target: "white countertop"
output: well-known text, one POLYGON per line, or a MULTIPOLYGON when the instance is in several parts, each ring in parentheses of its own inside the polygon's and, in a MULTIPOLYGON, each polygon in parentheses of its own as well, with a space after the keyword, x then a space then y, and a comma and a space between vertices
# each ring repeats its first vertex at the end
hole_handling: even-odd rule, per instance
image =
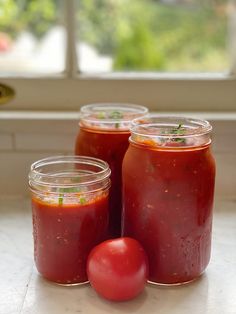
POLYGON ((154 313, 167 314, 236 314, 236 200, 216 200, 213 231, 213 247, 211 261, 204 275, 196 281, 187 285, 175 287, 161 287, 147 285, 144 293, 132 301, 120 303, 110 302, 101 299, 88 285, 73 287, 62 287, 46 281, 38 275, 33 262, 32 235, 30 205, 29 201, 23 198, 17 197, 0 199, 0 314, 41 314, 84 313, 88 314, 113 313, 141 313, 150 314, 154 313))

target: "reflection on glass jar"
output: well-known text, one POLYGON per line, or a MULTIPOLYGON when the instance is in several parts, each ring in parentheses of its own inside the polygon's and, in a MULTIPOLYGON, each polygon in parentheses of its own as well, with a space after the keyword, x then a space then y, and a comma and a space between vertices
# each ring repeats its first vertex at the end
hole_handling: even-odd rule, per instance
POLYGON ((194 119, 167 117, 159 117, 155 115, 150 115, 142 119, 136 119, 131 129, 130 145, 124 158, 123 167, 123 198, 124 202, 123 213, 123 234, 138 239, 145 249, 149 257, 150 269, 149 281, 161 284, 179 284, 191 281, 199 276, 205 269, 209 262, 211 247, 212 214, 215 174, 215 164, 210 147, 211 140, 210 135, 212 128, 208 122, 194 119))
POLYGON ((75 151, 76 155, 85 155, 105 160, 109 165, 111 169, 111 181, 110 202, 109 206, 110 210, 110 215, 109 228, 111 237, 116 237, 120 236, 121 222, 121 212, 122 208, 121 191, 122 182, 121 181, 121 171, 123 158, 128 146, 128 139, 130 135, 130 130, 131 123, 134 118, 140 117, 146 114, 148 110, 143 106, 127 104, 111 104, 94 104, 83 106, 81 110, 80 128, 76 140, 75 151))
POLYGON ((96 245, 104 240, 108 238, 108 196, 110 184, 110 170, 107 163, 97 159, 93 158, 78 156, 59 156, 43 159, 36 162, 31 166, 31 170, 29 176, 29 181, 32 197, 33 230, 34 240, 34 255, 36 266, 40 274, 47 279, 56 283, 69 285, 74 284, 79 284, 87 281, 86 268, 87 257, 91 249, 96 245))

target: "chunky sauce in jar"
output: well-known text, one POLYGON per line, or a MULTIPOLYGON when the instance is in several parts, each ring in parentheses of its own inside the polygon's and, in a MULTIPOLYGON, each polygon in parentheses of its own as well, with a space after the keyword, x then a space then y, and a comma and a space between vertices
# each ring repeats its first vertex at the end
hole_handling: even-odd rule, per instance
POLYGON ((34 245, 34 257, 36 266, 38 271, 44 278, 57 283, 65 285, 80 284, 87 281, 86 264, 88 255, 92 248, 108 238, 109 207, 110 169, 107 163, 101 160, 89 157, 79 156, 55 156, 40 160, 32 164, 29 176, 29 182, 32 198, 32 210, 34 245))
POLYGON ((96 157, 101 159, 105 161, 109 164, 111 171, 111 181, 112 183, 110 191, 110 217, 109 228, 111 236, 120 236, 120 231, 121 209, 122 208, 121 191, 122 187, 121 172, 123 158, 129 144, 128 139, 130 135, 130 132, 108 131, 109 132, 98 130, 88 129, 81 127, 76 143, 76 155, 83 155, 96 157))
POLYGON ((84 155, 102 159, 109 164, 111 171, 111 182, 109 211, 109 228, 111 237, 118 237, 121 233, 121 219, 122 201, 121 196, 122 184, 121 171, 123 158, 129 144, 128 139, 130 135, 129 127, 130 128, 132 119, 139 117, 147 113, 147 109, 144 107, 136 105, 108 104, 96 104, 92 105, 87 105, 82 107, 81 112, 80 129, 76 139, 75 150, 75 155, 84 155))
POLYGON ((84 204, 75 203, 62 205, 33 198, 32 201, 33 225, 34 243, 34 256, 37 269, 45 278, 54 282, 64 284, 72 284, 87 281, 86 267, 86 263, 89 252, 93 247, 107 238, 108 222, 108 194, 104 195, 84 204))
MULTIPOLYGON (((211 247, 212 214, 215 173, 215 163, 210 150, 210 142, 200 141, 200 136, 191 135, 183 136, 186 128, 176 125, 173 129, 177 136, 169 134, 169 138, 160 132, 158 139, 146 136, 148 132, 144 131, 144 137, 136 136, 131 137, 130 146, 124 158, 123 169, 124 211, 123 235, 133 237, 140 241, 148 254, 150 267, 150 282, 165 284, 177 284, 191 281, 199 276, 209 263, 211 247), (182 129, 178 134, 177 129, 182 129)), ((157 133, 153 124, 149 129, 151 135, 157 133)))

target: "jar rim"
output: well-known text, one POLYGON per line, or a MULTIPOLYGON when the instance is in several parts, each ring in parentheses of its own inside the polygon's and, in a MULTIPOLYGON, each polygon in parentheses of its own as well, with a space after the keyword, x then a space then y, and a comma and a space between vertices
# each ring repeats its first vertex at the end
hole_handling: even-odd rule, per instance
POLYGON ((122 122, 122 121, 131 123, 133 119, 137 118, 139 116, 145 116, 148 112, 148 108, 141 105, 134 104, 128 103, 104 102, 106 103, 95 103, 82 106, 80 110, 80 120, 84 120, 89 123, 104 124, 113 124, 122 122))
POLYGON ((111 172, 108 163, 100 159, 84 156, 69 155, 67 156, 60 155, 58 156, 53 156, 44 158, 37 161, 32 164, 30 168, 29 177, 29 185, 49 186, 51 185, 55 187, 67 187, 89 185, 93 185, 98 183, 104 180, 109 179, 111 172), (59 165, 63 166, 70 164, 86 166, 86 165, 91 166, 97 167, 97 171, 87 171, 82 174, 78 172, 78 168, 73 168, 68 172, 63 173, 61 169, 49 172, 49 170, 45 171, 46 168, 55 165, 59 165), (57 182, 56 179, 59 178, 63 180, 63 184, 61 181, 57 182), (72 180, 76 178, 80 178, 77 182, 72 180))
POLYGON ((161 116, 157 114, 148 114, 143 117, 132 120, 131 133, 137 136, 148 137, 154 137, 166 139, 171 137, 172 138, 189 138, 206 135, 212 132, 212 127, 210 123, 206 120, 199 119, 180 116, 170 116, 172 115, 161 116), (185 132, 173 132, 173 130, 177 130, 178 127, 182 127, 185 132), (165 132, 162 130, 165 129, 165 132))

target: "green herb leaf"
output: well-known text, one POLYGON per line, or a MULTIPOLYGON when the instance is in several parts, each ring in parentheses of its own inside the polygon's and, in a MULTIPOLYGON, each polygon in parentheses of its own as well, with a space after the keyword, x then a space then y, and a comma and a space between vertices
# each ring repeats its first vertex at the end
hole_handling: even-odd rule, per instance
POLYGON ((100 119, 105 119, 106 117, 106 113, 104 112, 100 112, 97 114, 97 118, 100 119))
MULTIPOLYGON (((182 124, 179 124, 178 127, 171 130, 170 133, 171 134, 184 135, 184 127, 183 129, 182 124)), ((175 142, 181 143, 185 143, 187 141, 183 138, 173 138, 172 141, 175 142)))
POLYGON ((172 141, 180 143, 185 143, 185 139, 183 138, 177 138, 172 141))
POLYGON ((76 187, 68 187, 64 188, 59 188, 59 192, 64 193, 78 193, 80 192, 80 188, 76 187))
POLYGON ((177 128, 175 128, 170 131, 170 134, 181 134, 179 135, 184 134, 184 129, 183 129, 181 124, 179 124, 177 128))
POLYGON ((114 111, 109 114, 109 118, 116 119, 122 119, 123 118, 123 114, 119 111, 114 111))
POLYGON ((83 205, 87 202, 86 201, 85 197, 80 197, 80 204, 83 205))
POLYGON ((60 194, 58 199, 58 203, 59 205, 63 205, 63 199, 64 195, 62 194, 60 194))

